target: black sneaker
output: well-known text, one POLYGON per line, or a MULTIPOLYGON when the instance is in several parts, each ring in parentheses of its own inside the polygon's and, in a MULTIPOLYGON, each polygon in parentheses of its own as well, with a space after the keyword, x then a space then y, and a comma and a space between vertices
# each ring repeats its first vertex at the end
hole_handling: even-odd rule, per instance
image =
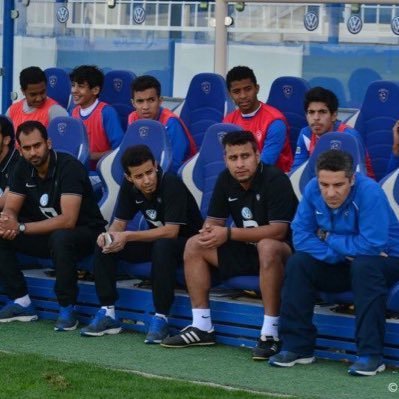
POLYGON ((276 337, 261 335, 258 340, 257 344, 252 350, 252 360, 265 360, 279 352, 281 348, 281 341, 276 337))
POLYGON ((201 346, 214 345, 216 342, 215 337, 215 333, 213 329, 207 332, 199 329, 190 325, 184 328, 179 334, 166 338, 161 342, 161 346, 166 347, 176 347, 201 346))

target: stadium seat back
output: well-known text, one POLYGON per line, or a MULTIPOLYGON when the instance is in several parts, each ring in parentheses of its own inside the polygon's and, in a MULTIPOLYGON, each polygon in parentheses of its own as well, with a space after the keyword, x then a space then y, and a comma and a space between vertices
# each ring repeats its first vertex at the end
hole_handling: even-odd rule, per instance
POLYGON ((304 108, 304 98, 306 93, 310 88, 309 83, 304 79, 291 76, 283 76, 274 80, 271 86, 268 99, 267 99, 266 103, 276 108, 283 113, 287 120, 289 125, 289 132, 290 142, 293 153, 295 153, 296 146, 300 130, 308 125, 304 108))
POLYGON ((131 85, 136 76, 134 73, 124 70, 110 70, 105 75, 103 88, 100 94, 100 100, 112 105, 118 114, 122 128, 125 131, 127 127, 128 116, 134 109, 134 108, 131 102, 131 85))
POLYGON ((214 73, 201 73, 194 76, 190 83, 185 100, 180 111, 180 115, 195 141, 198 148, 200 147, 205 133, 208 127, 215 123, 220 123, 226 114, 234 110, 234 105, 228 93, 225 80, 222 76, 214 73))
POLYGON ((345 88, 342 82, 338 79, 334 77, 324 76, 318 76, 310 79, 309 83, 312 88, 319 86, 332 91, 337 97, 339 101, 339 107, 344 108, 349 106, 346 93, 345 92, 345 88))
POLYGON ((52 142, 53 148, 58 151, 66 152, 72 155, 86 166, 88 166, 89 158, 90 156, 88 138, 85 126, 80 119, 69 117, 56 117, 50 121, 48 128, 48 135, 52 142))
POLYGON ((354 128, 360 133, 371 160, 377 181, 383 178, 386 173, 392 149, 392 128, 394 124, 399 118, 399 84, 389 81, 380 80, 369 85, 354 128))
POLYGON ((342 150, 350 153, 354 161, 354 166, 355 170, 366 175, 366 171, 365 156, 362 147, 354 137, 348 134, 337 132, 332 132, 322 135, 318 141, 312 154, 306 162, 290 173, 290 179, 296 195, 299 201, 301 198, 306 185, 315 175, 316 164, 318 156, 323 152, 332 149, 342 150))
POLYGON ((68 72, 61 68, 56 67, 52 67, 44 70, 47 80, 47 95, 59 103, 63 107, 67 110, 70 104, 71 94, 71 83, 68 72))
POLYGON ((206 130, 199 152, 182 166, 179 171, 185 184, 189 188, 197 202, 203 216, 206 216, 213 189, 220 172, 225 170, 224 153, 221 141, 223 137, 227 132, 240 130, 239 126, 233 124, 223 123, 215 123, 206 130))
POLYGON ((104 217, 107 221, 111 221, 120 186, 123 180, 124 174, 123 168, 121 164, 121 157, 127 148, 136 145, 143 144, 148 146, 151 150, 157 163, 161 166, 164 171, 169 171, 172 162, 171 145, 164 126, 158 121, 141 119, 128 126, 128 128, 119 147, 101 159, 97 166, 97 170, 104 187, 104 193, 100 203, 100 208, 104 217))

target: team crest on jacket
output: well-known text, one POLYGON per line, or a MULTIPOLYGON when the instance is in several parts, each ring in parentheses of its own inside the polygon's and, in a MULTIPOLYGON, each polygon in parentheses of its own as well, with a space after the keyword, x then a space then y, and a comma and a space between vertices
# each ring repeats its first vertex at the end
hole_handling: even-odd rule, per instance
POLYGON ((243 218, 246 219, 252 219, 252 214, 251 210, 247 207, 243 207, 241 213, 243 218))
POLYGON ((47 193, 46 193, 41 196, 39 201, 41 206, 43 206, 41 207, 47 206, 49 199, 49 197, 47 193))
POLYGON ((157 216, 157 214, 156 210, 150 209, 145 211, 147 212, 146 213, 148 217, 152 220, 155 220, 157 216))

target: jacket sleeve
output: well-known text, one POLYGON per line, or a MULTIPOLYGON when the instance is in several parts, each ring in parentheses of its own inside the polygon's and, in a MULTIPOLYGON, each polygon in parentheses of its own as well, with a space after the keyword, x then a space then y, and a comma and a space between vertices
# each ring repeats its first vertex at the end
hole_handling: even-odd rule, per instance
POLYGON ((271 123, 268 129, 265 142, 264 140, 263 148, 261 152, 261 159, 265 164, 269 164, 273 165, 277 163, 281 152, 284 146, 287 134, 287 128, 285 124, 282 120, 276 120, 271 123))
POLYGON ((304 195, 299 205, 294 219, 291 225, 293 232, 293 243, 296 251, 306 252, 306 253, 319 260, 329 263, 336 263, 344 261, 346 257, 339 253, 326 242, 319 239, 316 234, 319 227, 315 215, 316 210, 315 207, 310 200, 309 185, 313 182, 309 183, 304 195))
POLYGON ((389 237, 390 215, 390 211, 388 202, 381 188, 376 184, 366 190, 362 190, 367 193, 362 196, 357 205, 358 209, 358 231, 354 234, 339 234, 333 233, 328 236, 326 242, 334 249, 342 254, 354 257, 358 255, 364 255, 377 256, 386 249, 389 237))
POLYGON ((302 129, 299 134, 296 146, 295 154, 293 163, 292 167, 292 171, 298 167, 306 161, 309 157, 309 152, 306 146, 304 139, 304 129, 302 129))

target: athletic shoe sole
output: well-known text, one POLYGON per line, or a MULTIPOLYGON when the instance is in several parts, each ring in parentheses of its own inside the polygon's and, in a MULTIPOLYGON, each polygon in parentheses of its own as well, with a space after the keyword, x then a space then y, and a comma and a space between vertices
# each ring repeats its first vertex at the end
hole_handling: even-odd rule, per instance
POLYGON ((12 317, 5 319, 0 319, 0 323, 3 323, 15 321, 28 322, 38 320, 38 316, 36 315, 33 315, 29 316, 18 316, 12 317))
POLYGON ((290 362, 284 362, 272 361, 271 360, 270 365, 280 367, 291 367, 295 365, 296 364, 301 364, 306 365, 315 362, 315 357, 311 357, 307 358, 299 358, 294 360, 290 362))
POLYGON ((274 355, 270 355, 269 357, 256 356, 256 355, 254 356, 253 354, 252 359, 255 361, 264 361, 268 359, 270 357, 274 355))
POLYGON ((378 372, 382 372, 384 371, 386 367, 385 364, 381 364, 376 370, 371 371, 367 371, 353 370, 349 369, 348 372, 350 375, 357 376, 375 376, 378 372))
POLYGON ((76 321, 75 325, 74 325, 70 327, 54 327, 54 331, 60 332, 67 331, 71 331, 76 330, 77 327, 79 323, 80 322, 76 321))
MULTIPOLYGON (((157 340, 145 339, 144 343, 147 344, 160 344, 164 338, 162 339, 157 340)), ((169 335, 166 337, 165 338, 169 337, 169 335)))
POLYGON ((215 342, 199 342, 199 343, 181 344, 178 345, 166 344, 161 343, 160 345, 164 347, 171 348, 184 348, 194 346, 207 346, 214 345, 217 343, 215 342))
POLYGON ((107 335, 115 335, 120 333, 122 329, 121 326, 120 328, 116 328, 104 330, 105 331, 95 332, 91 332, 87 331, 81 332, 81 336, 96 337, 107 335))

